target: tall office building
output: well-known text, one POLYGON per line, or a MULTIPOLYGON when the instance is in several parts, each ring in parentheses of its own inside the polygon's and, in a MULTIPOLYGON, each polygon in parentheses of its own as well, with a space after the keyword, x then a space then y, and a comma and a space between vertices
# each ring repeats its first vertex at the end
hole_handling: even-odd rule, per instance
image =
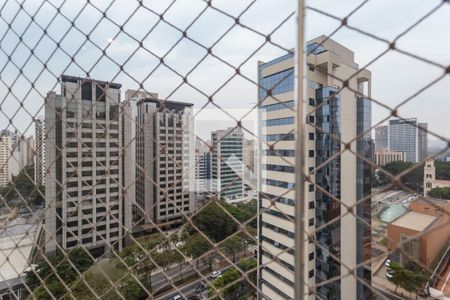
POLYGON ((243 144, 243 162, 245 166, 249 171, 254 172, 255 172, 255 159, 256 153, 255 144, 255 140, 251 139, 244 139, 243 144))
POLYGON ((195 168, 194 125, 192 104, 172 101, 159 100, 154 98, 146 98, 139 101, 137 105, 136 152, 136 161, 138 165, 136 183, 136 206, 135 211, 140 221, 149 224, 157 224, 179 220, 185 215, 190 213, 194 210, 195 202, 195 168))
POLYGON ((12 144, 11 137, 8 135, 4 135, 2 134, 4 133, 0 134, 0 187, 4 187, 5 186, 12 180, 11 167, 11 156, 12 144))
POLYGON ((44 120, 40 118, 35 120, 35 132, 36 140, 34 160, 35 174, 35 183, 38 185, 44 185, 45 183, 45 129, 44 120))
POLYGON ((428 155, 428 124, 426 123, 418 123, 419 126, 418 131, 418 140, 419 148, 418 153, 418 158, 421 162, 425 161, 428 155))
POLYGON ((124 213, 124 205, 122 197, 122 164, 121 155, 122 143, 120 127, 120 84, 105 82, 62 75, 60 79, 61 95, 51 92, 47 94, 45 105, 45 123, 47 131, 45 137, 45 166, 47 171, 45 179, 46 209, 45 217, 46 235, 46 253, 55 253, 58 249, 57 244, 65 250, 82 245, 97 254, 102 253, 110 248, 121 249, 123 245, 123 238, 130 229, 124 226, 131 223, 126 219, 132 216, 124 213))
POLYGON ((230 128, 223 130, 216 130, 211 133, 212 147, 212 161, 211 165, 212 171, 212 191, 217 193, 217 197, 222 198, 228 201, 240 199, 244 197, 244 182, 243 178, 244 174, 243 151, 243 133, 242 128, 238 127, 239 128, 230 128))
POLYGON ((196 194, 199 196, 206 195, 211 192, 211 156, 210 147, 205 143, 198 139, 196 141, 195 153, 196 157, 195 166, 196 190, 196 194))
POLYGON ((418 122, 417 118, 411 118, 407 119, 394 119, 389 121, 389 137, 388 141, 389 143, 388 148, 391 150, 401 151, 405 153, 405 160, 411 162, 416 162, 423 161, 427 155, 427 124, 418 122), (419 128, 420 125, 424 129, 419 128))
POLYGON ((377 150, 388 149, 388 126, 386 125, 380 125, 375 128, 375 147, 377 150))
MULTIPOLYGON (((126 90, 125 95, 125 100, 122 104, 122 136, 123 154, 122 159, 123 167, 123 175, 124 191, 123 195, 125 211, 127 213, 131 211, 132 216, 139 218, 136 209, 137 208, 136 201, 136 176, 138 171, 136 167, 137 163, 136 158, 136 139, 137 105, 138 101, 147 98, 157 98, 158 94, 144 91, 130 90, 126 90)), ((132 222, 132 218, 130 218, 128 222, 132 222)))
MULTIPOLYGON (((309 100, 305 108, 308 113, 307 120, 318 128, 307 125, 305 129, 305 169, 310 171, 311 183, 305 183, 305 198, 300 205, 305 205, 305 230, 315 237, 315 243, 310 242, 305 245, 303 261, 305 265, 304 278, 310 287, 319 285, 315 291, 320 298, 331 299, 366 299, 371 291, 353 276, 344 276, 337 280, 322 284, 326 281, 347 273, 346 267, 354 268, 361 263, 355 274, 370 286, 371 274, 370 265, 361 264, 370 257, 370 227, 366 227, 353 216, 347 214, 347 208, 333 199, 330 194, 349 207, 353 207, 356 214, 370 224, 370 198, 357 205, 356 201, 368 195, 371 189, 371 167, 348 151, 336 156, 343 147, 341 143, 333 139, 331 134, 344 142, 351 142, 351 149, 368 159, 372 158, 373 146, 370 133, 371 119, 371 102, 362 95, 370 95, 371 72, 359 68, 354 59, 354 53, 335 41, 321 35, 308 43, 307 69, 307 96, 309 100), (348 78, 356 72, 360 71, 348 81, 348 88, 339 91, 343 83, 336 78, 348 78), (356 141, 352 140, 358 135, 362 136, 356 141), (331 255, 338 257, 339 261, 334 260, 331 255), (324 193, 318 186, 329 193, 324 193)), ((300 199, 295 199, 295 128, 294 59, 293 55, 288 54, 267 62, 258 63, 260 112, 260 148, 260 209, 267 209, 260 214, 259 223, 260 244, 258 259, 260 265, 259 286, 263 292, 262 299, 294 299, 294 272, 295 261, 294 237, 301 235, 294 232, 294 222, 287 220, 295 217, 294 204, 300 199), (271 206, 271 201, 275 201, 276 209, 271 206), (277 254, 279 261, 272 260, 277 254), (266 93, 271 90, 271 97, 266 93)), ((304 298, 316 298, 313 293, 304 298)))

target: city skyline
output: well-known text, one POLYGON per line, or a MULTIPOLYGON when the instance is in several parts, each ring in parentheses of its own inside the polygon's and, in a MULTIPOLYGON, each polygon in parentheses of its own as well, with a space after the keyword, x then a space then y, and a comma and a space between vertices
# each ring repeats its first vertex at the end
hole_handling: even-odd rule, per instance
MULTIPOLYGON (((397 53, 390 53, 368 67, 377 78, 373 86, 373 98, 392 107, 417 91, 415 86, 420 87, 426 84, 419 76, 434 78, 438 76, 436 69, 421 62, 397 53), (400 78, 397 88, 391 89, 392 82, 400 78), (406 72, 407 68, 418 68, 419 72, 406 72), (391 71, 393 67, 397 70, 395 78, 391 71)), ((368 32, 380 35, 384 38, 392 38, 403 29, 401 23, 426 13, 439 1, 416 1, 412 4, 405 1, 396 2, 370 3, 352 16, 353 24, 363 24, 368 32), (377 22, 364 22, 372 18, 371 10, 383 12, 387 21, 381 26, 372 26, 377 22), (400 19, 392 12, 399 9, 405 12, 400 19)), ((127 65, 126 71, 131 77, 120 71, 113 61, 103 58, 91 72, 91 77, 101 80, 122 82, 124 90, 140 88, 133 79, 144 79, 159 60, 141 49, 127 65), (114 75, 104 76, 105 71, 114 75)), ((429 121, 429 132, 450 137, 444 113, 446 109, 431 112, 428 108, 444 94, 449 78, 444 78, 435 85, 417 96, 415 100, 399 110, 400 116, 404 118, 415 117, 429 121)), ((183 82, 180 77, 162 65, 145 83, 146 91, 153 91, 156 86, 162 99, 178 100, 189 99, 197 108, 207 104, 207 98, 185 85, 174 94, 170 95, 174 88, 183 82)), ((232 80, 216 95, 217 101, 223 108, 250 110, 256 99, 254 84, 238 76, 232 80)), ((19 98, 34 99, 26 102, 25 108, 33 115, 43 115, 43 111, 37 113, 47 91, 57 89, 58 68, 42 75, 29 95, 25 94, 31 87, 22 76, 11 91, 19 98)), ((233 70, 214 58, 207 58, 189 77, 192 84, 208 94, 227 80, 233 70), (224 75, 212 76, 212 70, 224 75)), ((294 7, 295 1, 287 1, 285 6, 274 9, 276 2, 268 1, 263 5, 258 6, 242 17, 243 22, 259 25, 258 29, 266 33, 287 17, 294 7), (258 22, 256 16, 271 11, 272 19, 258 22)), ((361 65, 367 64, 388 46, 382 42, 370 40, 349 30, 340 30, 332 37, 354 50, 361 65)), ((107 55, 120 63, 139 46, 123 34, 112 40, 119 29, 102 27, 103 33, 96 32, 92 38, 102 47, 108 47, 107 55)), ((242 61, 254 46, 246 46, 236 42, 244 36, 257 46, 261 38, 243 29, 234 29, 230 37, 217 46, 217 55, 232 63, 242 61), (224 49, 233 50, 227 53, 224 49)), ((180 70, 187 72, 205 53, 205 49, 189 41, 184 41, 166 59, 168 66, 185 67, 180 70)), ((194 15, 204 8, 205 2, 191 0, 182 4, 178 2, 170 12, 167 22, 176 20, 178 25, 185 28, 194 15)), ((160 47, 151 46, 152 53, 162 56, 181 34, 167 25, 162 25, 148 38, 148 42, 156 42, 160 47), (163 37, 174 37, 165 41, 163 37)), ((437 41, 446 21, 443 15, 449 7, 443 7, 434 17, 413 29, 415 34, 422 36, 426 33, 427 41, 437 41), (428 31, 431 26, 434 30, 428 31)), ((445 65, 449 63, 446 53, 447 43, 431 49, 418 41, 407 38, 400 38, 397 44, 405 50, 416 49, 417 54, 432 50, 430 54, 435 61, 445 65)), ((254 66, 258 60, 266 61, 273 57, 281 55, 286 51, 272 45, 266 45, 241 67, 241 73, 256 82, 257 76, 254 66)), ((334 22, 312 11, 310 18, 306 18, 307 26, 306 35, 310 38, 323 34, 331 33, 337 26, 334 22)), ((214 20, 221 25, 212 33, 198 26, 189 30, 193 38, 198 39, 206 46, 211 45, 210 37, 217 36, 232 24, 226 17, 214 20)), ((77 55, 79 65, 91 69, 94 58, 100 57, 99 51, 89 41, 77 55)), ((290 50, 294 45, 288 37, 293 34, 293 16, 277 30, 276 43, 290 50)), ((317 7, 342 15, 357 5, 353 1, 347 0, 344 5, 322 0, 316 2, 317 7)), ((86 77, 60 50, 52 61, 52 66, 63 66, 71 64, 65 74, 86 77)), ((20 109, 13 124, 23 133, 32 134, 33 126, 29 127, 31 120, 27 113, 20 109)), ((6 115, 12 115, 19 106, 12 96, 7 94, 4 84, 0 84, 0 91, 8 105, 4 105, 6 115)), ((109 12, 110 16, 126 21, 127 12, 131 13, 133 6, 123 9, 120 0, 109 12)), ((146 13, 132 18, 127 27, 130 35, 143 36, 137 32, 139 21, 153 14, 146 13)), ((227 4, 218 2, 217 6, 235 14, 243 10, 246 3, 231 2, 227 4)), ((83 25, 80 30, 88 30, 92 24, 86 20, 97 15, 95 11, 89 10, 80 15, 78 24, 83 25)), ((374 125, 388 116, 388 111, 374 103, 373 120, 374 125)), ((27 67, 24 73, 29 79, 37 78, 38 70, 43 66, 34 58, 35 65, 27 67)), ((83 40, 80 33, 72 29, 71 40, 65 39, 64 47, 83 40)), ((50 26, 55 36, 68 26, 66 21, 56 20, 58 26, 50 26)), ((209 11, 199 20, 206 25, 218 16, 214 11, 209 11)), ((39 46, 34 54, 43 59, 49 57, 52 47, 46 50, 39 46)), ((12 82, 12 76, 19 73, 10 64, 4 83, 12 82)), ((30 34, 25 36, 23 42, 32 45, 36 44, 30 34)), ((56 12, 51 5, 44 5, 42 10, 49 13, 56 12)), ((8 128, 4 115, 0 115, 0 127, 8 128)), ((39 14, 35 21, 46 25, 47 19, 39 14)), ((18 8, 11 4, 4 8, 5 14, 18 8)), ((37 3, 27 3, 25 7, 30 10, 37 9, 37 3)), ((164 10, 165 4, 154 4, 156 12, 164 10)), ((5 40, 13 45, 17 41, 8 35, 5 40)), ((40 29, 35 26, 28 30, 38 35, 40 29)), ((52 45, 51 40, 43 40, 40 45, 52 45)), ((0 54, 0 61, 6 62, 4 54, 0 54)), ((64 8, 62 12, 72 15, 64 8)), ((20 51, 24 52, 26 47, 20 47, 20 51)), ((157 22, 153 15, 150 20, 157 22)), ((78 6, 82 2, 74 1, 78 6)), ((430 140, 436 139, 430 134, 430 140)))
POLYGON ((450 293, 450 138, 448 89, 450 85, 450 42, 446 39, 450 26, 450 2, 446 0, 313 0, 135 0, 7 0, 0 8, 0 254, 0 298, 148 299, 167 300, 245 299, 252 300, 311 299, 354 300, 386 298, 447 299, 450 293))

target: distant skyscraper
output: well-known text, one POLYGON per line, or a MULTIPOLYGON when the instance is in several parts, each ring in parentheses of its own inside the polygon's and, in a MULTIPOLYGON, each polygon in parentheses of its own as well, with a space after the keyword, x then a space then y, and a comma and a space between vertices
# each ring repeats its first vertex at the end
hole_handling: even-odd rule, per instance
POLYGON ((34 159, 36 148, 36 141, 34 137, 33 136, 29 136, 29 137, 25 139, 26 147, 26 151, 25 158, 26 156, 25 162, 26 160, 26 165, 31 165, 34 163, 34 159))
POLYGON ((44 185, 45 181, 45 129, 44 120, 40 118, 35 120, 35 129, 36 141, 34 158, 35 176, 35 183, 38 185, 44 185))
POLYGON ((212 147, 212 191, 218 193, 218 197, 222 197, 226 200, 236 200, 244 197, 244 190, 243 173, 244 169, 243 156, 243 135, 242 128, 238 127, 239 128, 230 128, 223 130, 216 130, 211 133, 212 147))
POLYGON ((60 80, 62 96, 49 91, 45 103, 45 120, 46 130, 45 141, 46 175, 45 184, 46 206, 45 222, 46 230, 45 245, 47 253, 56 253, 58 243, 64 250, 82 245, 94 252, 101 253, 110 248, 121 249, 123 245, 123 238, 130 229, 125 227, 131 215, 124 214, 124 204, 122 200, 122 164, 121 155, 122 143, 120 125, 120 84, 73 77, 63 75, 60 80))
POLYGON ((186 214, 193 212, 195 204, 195 165, 194 126, 192 104, 172 101, 160 100, 152 98, 146 98, 139 101, 137 105, 136 151, 136 160, 138 165, 136 187, 136 204, 135 211, 138 218, 146 223, 155 224, 181 219, 186 214))
POLYGON ((195 172, 196 180, 196 193, 199 195, 205 195, 211 192, 211 154, 209 146, 197 139, 195 152, 196 152, 195 172))
POLYGON ((12 144, 11 137, 8 135, 0 134, 0 187, 4 187, 5 186, 11 181, 12 177, 11 170, 10 171, 11 165, 11 154, 12 144))
POLYGON ((388 149, 388 127, 387 125, 383 125, 375 128, 375 147, 377 150, 388 149))
POLYGON ((255 140, 244 139, 243 146, 243 161, 245 165, 251 172, 255 172, 255 157, 256 153, 255 144, 255 140))
POLYGON ((427 123, 419 123, 416 118, 411 118, 409 119, 394 119, 389 121, 389 143, 388 148, 391 150, 401 151, 405 153, 405 160, 411 162, 418 162, 424 159, 427 155, 427 131, 419 129, 418 125, 427 128, 427 123))
POLYGON ((417 124, 421 127, 418 129, 419 157, 419 161, 423 161, 427 159, 428 153, 428 124, 426 123, 419 123, 417 124))
MULTIPOLYGON (((316 125, 305 127, 305 163, 312 181, 322 189, 308 183, 304 184, 305 198, 300 205, 305 205, 305 230, 315 233, 315 240, 318 245, 307 243, 304 250, 304 278, 308 286, 315 287, 319 298, 330 299, 366 299, 370 297, 371 266, 362 263, 370 258, 370 247, 371 228, 361 223, 352 215, 340 216, 347 213, 347 208, 331 198, 330 194, 349 207, 355 207, 354 213, 370 225, 370 199, 356 205, 355 203, 371 193, 371 167, 349 151, 338 155, 344 146, 330 136, 338 137, 342 142, 350 142, 353 150, 368 159, 372 159, 371 122, 371 102, 363 94, 370 96, 371 73, 367 70, 358 68, 352 51, 324 36, 309 41, 307 48, 310 53, 307 57, 307 96, 309 101, 305 108, 309 114, 308 121, 316 125), (342 82, 334 78, 351 78, 348 83, 351 88, 339 92, 342 82), (357 280, 354 276, 341 276, 347 273, 345 266, 356 269, 357 280), (339 262, 332 258, 331 254, 338 258, 339 262), (366 286, 358 280, 365 280, 366 286), (352 140, 361 134, 357 141, 352 140)), ((262 142, 260 146, 260 209, 264 209, 259 218, 259 240, 261 244, 259 251, 259 263, 265 265, 260 269, 259 286, 263 293, 263 299, 294 299, 294 286, 296 279, 293 274, 295 263, 294 237, 301 234, 294 231, 294 223, 286 217, 295 218, 294 202, 301 200, 295 198, 295 130, 294 59, 293 55, 288 54, 265 63, 259 62, 260 135, 262 142), (272 97, 268 97, 266 90, 271 90, 272 97), (276 201, 276 208, 272 208, 272 201, 276 201), (279 261, 272 261, 276 255, 279 261)), ((308 298, 315 299, 316 295, 312 294, 308 298)))

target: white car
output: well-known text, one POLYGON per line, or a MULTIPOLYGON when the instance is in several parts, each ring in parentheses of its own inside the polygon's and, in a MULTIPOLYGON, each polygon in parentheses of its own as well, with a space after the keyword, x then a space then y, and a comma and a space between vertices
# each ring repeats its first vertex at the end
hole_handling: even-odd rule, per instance
POLYGON ((385 265, 386 267, 390 267, 391 261, 389 258, 387 260, 386 258, 385 265))
POLYGON ((212 278, 214 279, 220 277, 222 273, 220 272, 222 271, 214 271, 213 273, 212 271, 211 278, 212 278))
POLYGON ((392 271, 390 270, 388 270, 385 275, 387 277, 385 278, 392 279, 393 277, 394 276, 392 271))

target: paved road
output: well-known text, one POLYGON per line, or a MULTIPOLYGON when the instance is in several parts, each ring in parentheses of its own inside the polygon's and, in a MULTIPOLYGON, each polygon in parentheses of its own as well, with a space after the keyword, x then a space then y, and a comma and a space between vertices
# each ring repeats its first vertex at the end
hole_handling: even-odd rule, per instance
MULTIPOLYGON (((172 300, 176 295, 180 295, 186 297, 186 299, 189 299, 189 297, 196 295, 195 288, 204 280, 202 279, 197 279, 192 282, 186 284, 180 287, 178 287, 179 291, 172 290, 172 291, 167 292, 167 293, 156 298, 158 300, 172 300)), ((207 299, 207 292, 205 291, 200 295, 200 299, 207 299)), ((220 269, 222 273, 226 271, 227 269, 231 267, 232 266, 228 266, 221 269, 220 269)))
MULTIPOLYGON (((166 285, 168 281, 166 276, 163 275, 165 274, 173 280, 175 281, 181 279, 179 266, 176 265, 172 267, 165 271, 161 271, 157 273, 152 275, 152 283, 153 291, 157 291, 159 287, 160 288, 166 285)), ((187 264, 182 267, 183 278, 185 278, 195 273, 196 273, 195 269, 189 264, 187 264)), ((209 268, 209 264, 204 263, 200 262, 199 265, 198 270, 201 271, 209 268)))

